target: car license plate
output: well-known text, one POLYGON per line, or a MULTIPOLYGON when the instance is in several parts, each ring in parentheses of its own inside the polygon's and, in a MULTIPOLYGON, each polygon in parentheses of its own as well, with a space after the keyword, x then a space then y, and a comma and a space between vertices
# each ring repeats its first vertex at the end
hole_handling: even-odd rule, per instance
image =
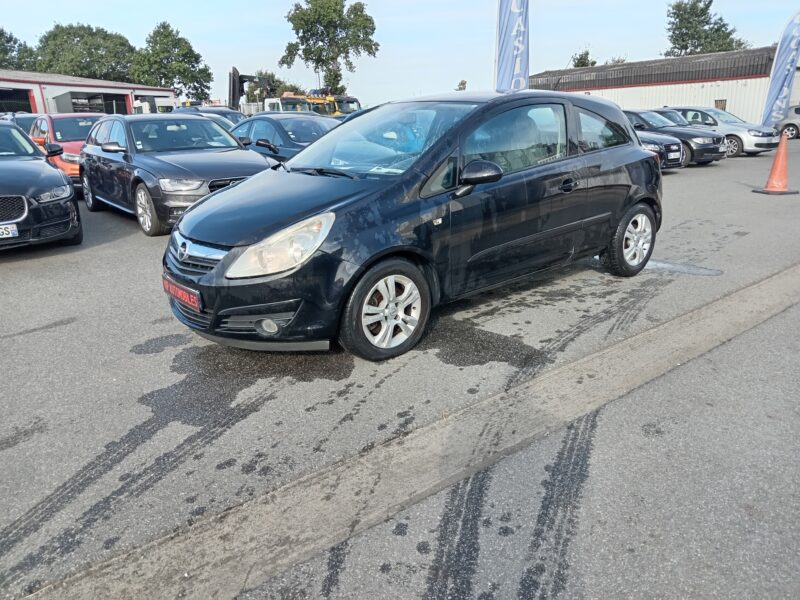
POLYGON ((201 298, 199 292, 191 289, 176 282, 165 274, 162 277, 164 290, 169 296, 188 307, 197 312, 201 312, 202 308, 201 298))
POLYGON ((0 238, 13 238, 19 236, 18 229, 16 224, 11 224, 9 225, 0 225, 0 238))
POLYGON ((680 157, 680 152, 672 152, 668 153, 668 159, 679 159, 680 157))

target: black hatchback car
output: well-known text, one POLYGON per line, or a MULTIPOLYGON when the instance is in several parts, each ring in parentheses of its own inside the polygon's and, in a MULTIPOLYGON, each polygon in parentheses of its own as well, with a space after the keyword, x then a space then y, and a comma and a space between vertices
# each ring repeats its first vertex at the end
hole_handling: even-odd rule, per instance
POLYGON ((339 126, 289 160, 234 187, 210 195, 185 212, 172 235, 163 259, 163 285, 176 318, 203 336, 223 344, 255 350, 323 350, 336 339, 348 350, 370 360, 387 359, 409 350, 421 339, 433 307, 550 268, 599 253, 609 271, 620 276, 636 276, 649 261, 661 221, 661 174, 656 156, 642 148, 633 129, 617 106, 598 98, 540 91, 505 94, 464 92, 387 104, 339 126))
POLYGON ((656 111, 643 111, 625 110, 624 113, 636 130, 657 133, 671 136, 679 139, 683 145, 683 165, 687 166, 692 163, 704 165, 727 158, 727 148, 725 137, 712 130, 692 127, 680 127, 656 111))
POLYGON ((80 215, 72 184, 63 172, 46 160, 60 154, 64 151, 58 144, 46 144, 47 154, 43 153, 31 139, 16 126, 7 121, 0 121, 0 250, 18 246, 59 241, 66 245, 79 244, 84 240, 80 215))
POLYGON ((207 194, 242 180, 267 168, 271 164, 258 154, 248 151, 243 143, 210 119, 188 113, 148 115, 107 116, 97 122, 90 132, 81 153, 81 177, 84 198, 88 211, 98 211, 108 204, 135 215, 144 233, 151 236, 165 234, 189 206, 207 194))
POLYGON ((259 113, 237 124, 231 131, 234 136, 251 139, 254 143, 250 148, 265 156, 279 160, 285 160, 292 157, 305 147, 319 139, 326 133, 340 124, 337 120, 329 117, 319 116, 313 113, 283 112, 270 112, 268 113, 259 113))

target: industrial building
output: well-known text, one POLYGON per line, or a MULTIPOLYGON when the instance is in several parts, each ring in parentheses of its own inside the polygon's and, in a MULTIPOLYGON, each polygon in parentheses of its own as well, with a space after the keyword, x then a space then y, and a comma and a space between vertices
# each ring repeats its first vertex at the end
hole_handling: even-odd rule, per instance
POLYGON ((69 112, 102 112, 110 114, 130 114, 136 112, 133 107, 140 107, 144 104, 155 107, 156 99, 174 101, 175 95, 173 89, 142 86, 130 83, 97 80, 49 73, 41 73, 0 69, 0 112, 60 113, 69 112))
MULTIPOLYGON (((764 108, 776 46, 771 46, 737 51, 698 55, 541 72, 530 77, 530 88, 537 89, 577 92, 600 96, 613 101, 624 108, 639 109, 667 106, 713 106, 730 112, 747 121, 760 122, 764 108)), ((800 104, 800 77, 795 77, 792 104, 800 104)))

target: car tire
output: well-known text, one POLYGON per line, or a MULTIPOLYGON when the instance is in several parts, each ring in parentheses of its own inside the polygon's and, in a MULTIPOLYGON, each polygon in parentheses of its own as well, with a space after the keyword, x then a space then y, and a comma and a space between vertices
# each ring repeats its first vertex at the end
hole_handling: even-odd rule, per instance
POLYGON ((693 161, 693 152, 689 144, 683 143, 683 156, 681 164, 682 167, 688 167, 693 161))
POLYGON ((423 336, 431 311, 431 299, 430 288, 423 272, 414 264, 404 259, 394 258, 380 262, 368 270, 355 286, 350 295, 343 311, 338 342, 349 352, 370 361, 381 361, 401 355, 416 345, 423 336))
POLYGON ((600 256, 603 264, 611 274, 623 277, 631 277, 636 275, 645 267, 651 256, 655 245, 657 222, 652 208, 646 204, 640 203, 630 208, 620 221, 609 244, 600 256))
POLYGON ((781 133, 789 139, 797 139, 800 132, 800 128, 798 128, 798 125, 792 124, 788 124, 782 129, 781 133))
POLYGON ((76 235, 70 238, 65 239, 61 241, 61 244, 65 246, 73 246, 82 244, 83 240, 83 228, 81 227, 76 235))
POLYGON ((728 158, 739 157, 742 153, 742 140, 737 136, 732 135, 730 136, 726 136, 726 140, 727 148, 726 153, 728 158))
POLYGON ((102 210, 106 207, 101 201, 97 200, 91 188, 88 176, 85 171, 81 174, 82 184, 82 193, 85 205, 88 211, 93 212, 97 212, 102 210))
POLYGON ((148 236, 158 236, 167 234, 171 229, 162 222, 157 213, 148 189, 145 184, 139 184, 135 190, 134 202, 136 218, 143 232, 148 236))

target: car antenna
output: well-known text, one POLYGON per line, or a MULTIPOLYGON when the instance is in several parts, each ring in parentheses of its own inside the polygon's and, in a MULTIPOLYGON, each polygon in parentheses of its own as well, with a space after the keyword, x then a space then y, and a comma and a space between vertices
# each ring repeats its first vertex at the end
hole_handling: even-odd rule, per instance
POLYGON ((565 75, 565 71, 569 69, 570 62, 572 61, 572 57, 570 57, 567 64, 562 70, 562 74, 560 75, 558 79, 555 83, 552 91, 557 91, 561 80, 564 76, 565 75))

